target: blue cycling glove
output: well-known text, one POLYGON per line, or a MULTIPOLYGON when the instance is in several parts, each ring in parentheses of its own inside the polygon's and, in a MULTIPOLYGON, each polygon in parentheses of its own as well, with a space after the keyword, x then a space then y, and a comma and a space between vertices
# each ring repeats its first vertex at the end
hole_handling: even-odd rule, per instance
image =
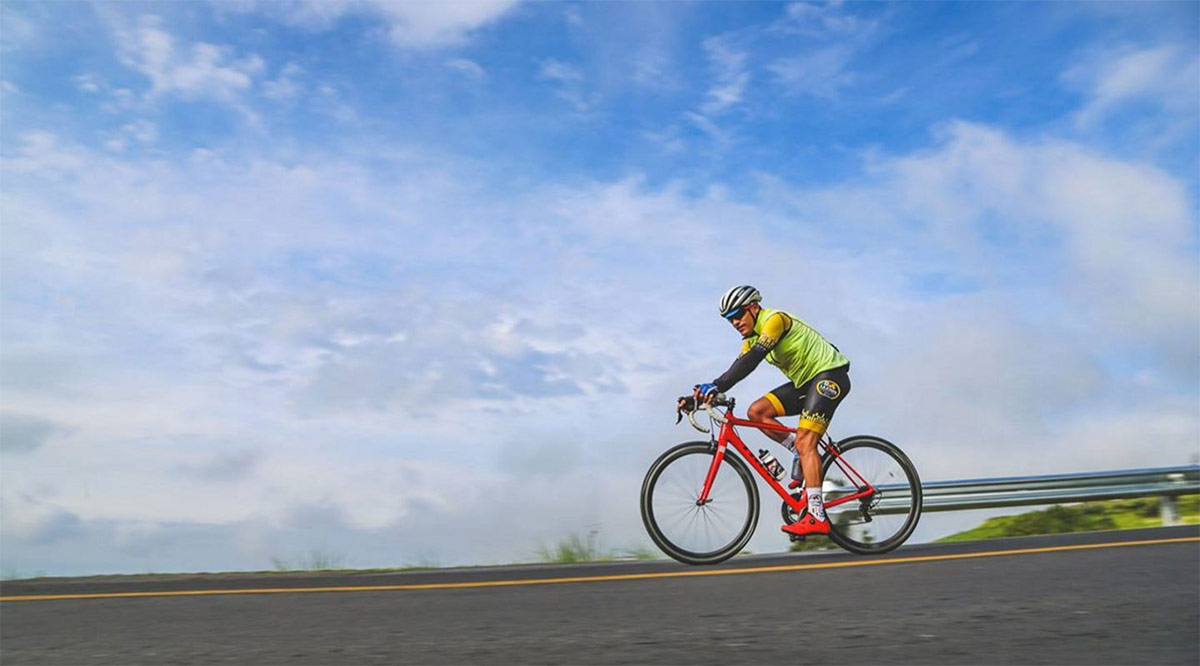
POLYGON ((712 394, 718 393, 716 383, 703 383, 695 386, 699 391, 702 396, 706 397, 712 394))

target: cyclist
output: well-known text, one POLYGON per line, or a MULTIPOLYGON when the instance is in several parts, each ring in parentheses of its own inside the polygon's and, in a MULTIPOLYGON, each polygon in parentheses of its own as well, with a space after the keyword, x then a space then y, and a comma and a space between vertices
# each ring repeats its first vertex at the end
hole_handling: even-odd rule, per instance
POLYGON ((764 359, 779 368, 789 380, 752 403, 748 411, 750 420, 780 425, 776 417, 800 415, 796 434, 767 430, 763 432, 795 453, 791 475, 806 486, 809 510, 799 521, 782 527, 783 531, 794 535, 829 534, 830 527, 823 505, 820 462, 816 446, 840 402, 850 391, 849 360, 833 345, 806 323, 786 312, 762 308, 760 291, 752 286, 743 285, 730 288, 719 301, 720 314, 736 328, 743 338, 741 353, 726 372, 712 381, 697 385, 693 391, 696 401, 710 400, 718 393, 724 393, 751 373, 764 359))

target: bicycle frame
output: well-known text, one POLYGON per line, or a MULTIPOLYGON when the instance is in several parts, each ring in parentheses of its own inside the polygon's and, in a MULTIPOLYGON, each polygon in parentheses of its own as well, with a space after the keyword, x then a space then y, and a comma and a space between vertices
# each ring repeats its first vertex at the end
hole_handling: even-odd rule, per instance
MULTIPOLYGON (((769 430, 792 433, 796 432, 796 428, 752 421, 735 417, 730 409, 723 416, 723 421, 716 443, 716 450, 697 503, 702 505, 706 502, 718 470, 729 446, 733 447, 797 515, 807 510, 806 493, 802 493, 800 498, 794 497, 765 468, 759 459, 736 433, 733 426, 748 426, 765 432, 769 430)), ((835 458, 835 464, 851 479, 856 481, 856 492, 841 497, 825 500, 824 504, 827 509, 855 500, 865 500, 875 494, 876 489, 844 459, 832 441, 827 442, 823 438, 818 441, 818 449, 835 458)))

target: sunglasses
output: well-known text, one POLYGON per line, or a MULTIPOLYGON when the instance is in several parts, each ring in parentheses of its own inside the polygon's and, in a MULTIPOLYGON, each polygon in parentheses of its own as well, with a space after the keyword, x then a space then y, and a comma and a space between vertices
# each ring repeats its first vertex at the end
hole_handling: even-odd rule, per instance
POLYGON ((724 315, 727 320, 731 322, 742 317, 745 312, 745 307, 739 307, 739 308, 724 315))

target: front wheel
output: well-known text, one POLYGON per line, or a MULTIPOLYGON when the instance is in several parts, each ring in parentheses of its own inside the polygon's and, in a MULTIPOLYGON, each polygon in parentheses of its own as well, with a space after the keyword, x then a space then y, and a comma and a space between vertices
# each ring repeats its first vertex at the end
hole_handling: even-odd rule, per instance
POLYGON ((855 436, 840 441, 825 456, 822 462, 823 496, 831 526, 830 538, 841 547, 858 554, 878 554, 888 552, 903 544, 915 529, 920 517, 922 505, 922 491, 919 477, 913 464, 899 448, 883 439, 871 436, 855 436), (856 493, 866 488, 866 483, 876 489, 870 496, 837 503, 838 498, 856 493))
POLYGON ((719 563, 738 553, 749 541, 757 524, 759 512, 759 498, 751 470, 731 451, 727 450, 715 477, 707 500, 700 504, 699 497, 716 451, 709 442, 689 442, 673 447, 657 459, 650 467, 641 489, 641 512, 644 524, 653 541, 669 556, 683 563, 698 565, 719 563))

